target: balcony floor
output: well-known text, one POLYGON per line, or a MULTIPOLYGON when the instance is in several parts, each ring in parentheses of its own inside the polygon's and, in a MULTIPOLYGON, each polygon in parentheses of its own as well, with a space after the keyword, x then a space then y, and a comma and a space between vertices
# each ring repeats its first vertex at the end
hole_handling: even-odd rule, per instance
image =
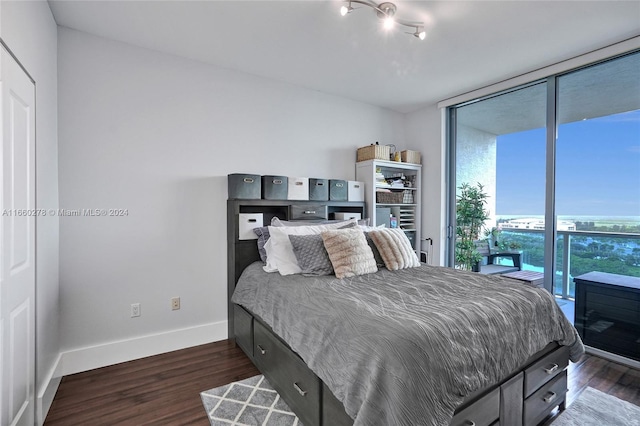
POLYGON ((571 299, 564 299, 556 296, 556 301, 567 318, 571 324, 574 324, 575 300, 571 299))

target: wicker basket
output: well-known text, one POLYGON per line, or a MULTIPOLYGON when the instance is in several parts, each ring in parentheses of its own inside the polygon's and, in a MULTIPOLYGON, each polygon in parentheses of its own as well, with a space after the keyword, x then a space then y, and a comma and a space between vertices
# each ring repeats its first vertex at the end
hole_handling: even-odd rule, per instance
POLYGON ((385 160, 389 161, 390 157, 390 151, 391 147, 387 145, 371 145, 363 147, 357 149, 357 162, 360 162, 374 159, 385 160))
POLYGON ((401 158, 402 162, 417 164, 421 164, 421 155, 419 151, 403 150, 405 151, 401 151, 401 158))
POLYGON ((404 190, 399 192, 376 192, 376 202, 380 204, 402 204, 404 200, 404 190))

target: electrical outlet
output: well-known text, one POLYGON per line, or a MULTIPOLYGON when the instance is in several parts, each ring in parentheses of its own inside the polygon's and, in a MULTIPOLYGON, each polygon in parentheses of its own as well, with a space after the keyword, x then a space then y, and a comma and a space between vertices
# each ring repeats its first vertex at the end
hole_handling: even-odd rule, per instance
POLYGON ((179 310, 180 308, 180 297, 175 297, 171 299, 171 304, 172 310, 179 310))
POLYGON ((135 304, 131 304, 131 317, 139 317, 141 314, 140 303, 133 303, 135 304))

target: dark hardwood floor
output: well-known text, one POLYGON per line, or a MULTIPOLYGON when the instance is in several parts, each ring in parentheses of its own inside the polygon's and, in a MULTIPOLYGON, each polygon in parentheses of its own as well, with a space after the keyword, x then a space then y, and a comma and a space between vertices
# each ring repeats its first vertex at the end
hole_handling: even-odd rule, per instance
MULTIPOLYGON (((586 387, 591 387, 616 397, 634 404, 640 406, 640 370, 632 368, 592 355, 584 355, 582 359, 577 363, 570 363, 568 369, 568 390, 566 403, 568 408, 586 387)), ((550 425, 558 414, 557 408, 551 418, 546 421, 544 425, 546 426, 550 425)))
POLYGON ((114 365, 63 377, 44 425, 188 425, 210 425, 202 405, 199 393, 205 390, 256 375, 258 371, 240 349, 228 341, 221 341, 114 365))
MULTIPOLYGON (((256 369, 242 351, 228 341, 222 341, 115 365, 64 377, 58 390, 44 425, 188 425, 209 425, 199 394, 205 390, 258 374, 256 369)), ((580 362, 569 366, 569 392, 567 400, 569 406, 585 388, 589 386, 640 406, 640 371, 587 354, 580 362)))

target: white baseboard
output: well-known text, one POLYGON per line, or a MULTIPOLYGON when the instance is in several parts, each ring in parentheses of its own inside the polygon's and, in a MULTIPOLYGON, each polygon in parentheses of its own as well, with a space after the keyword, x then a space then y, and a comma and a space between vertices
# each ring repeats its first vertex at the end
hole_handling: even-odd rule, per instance
POLYGON ((82 348, 62 352, 54 377, 59 377, 132 360, 222 340, 227 339, 227 321, 212 323, 140 337, 82 348))
POLYGON ((38 390, 36 404, 36 425, 43 425, 56 393, 62 377, 56 377, 55 373, 60 363, 61 358, 61 354, 59 354, 55 362, 45 378, 42 386, 38 390))

